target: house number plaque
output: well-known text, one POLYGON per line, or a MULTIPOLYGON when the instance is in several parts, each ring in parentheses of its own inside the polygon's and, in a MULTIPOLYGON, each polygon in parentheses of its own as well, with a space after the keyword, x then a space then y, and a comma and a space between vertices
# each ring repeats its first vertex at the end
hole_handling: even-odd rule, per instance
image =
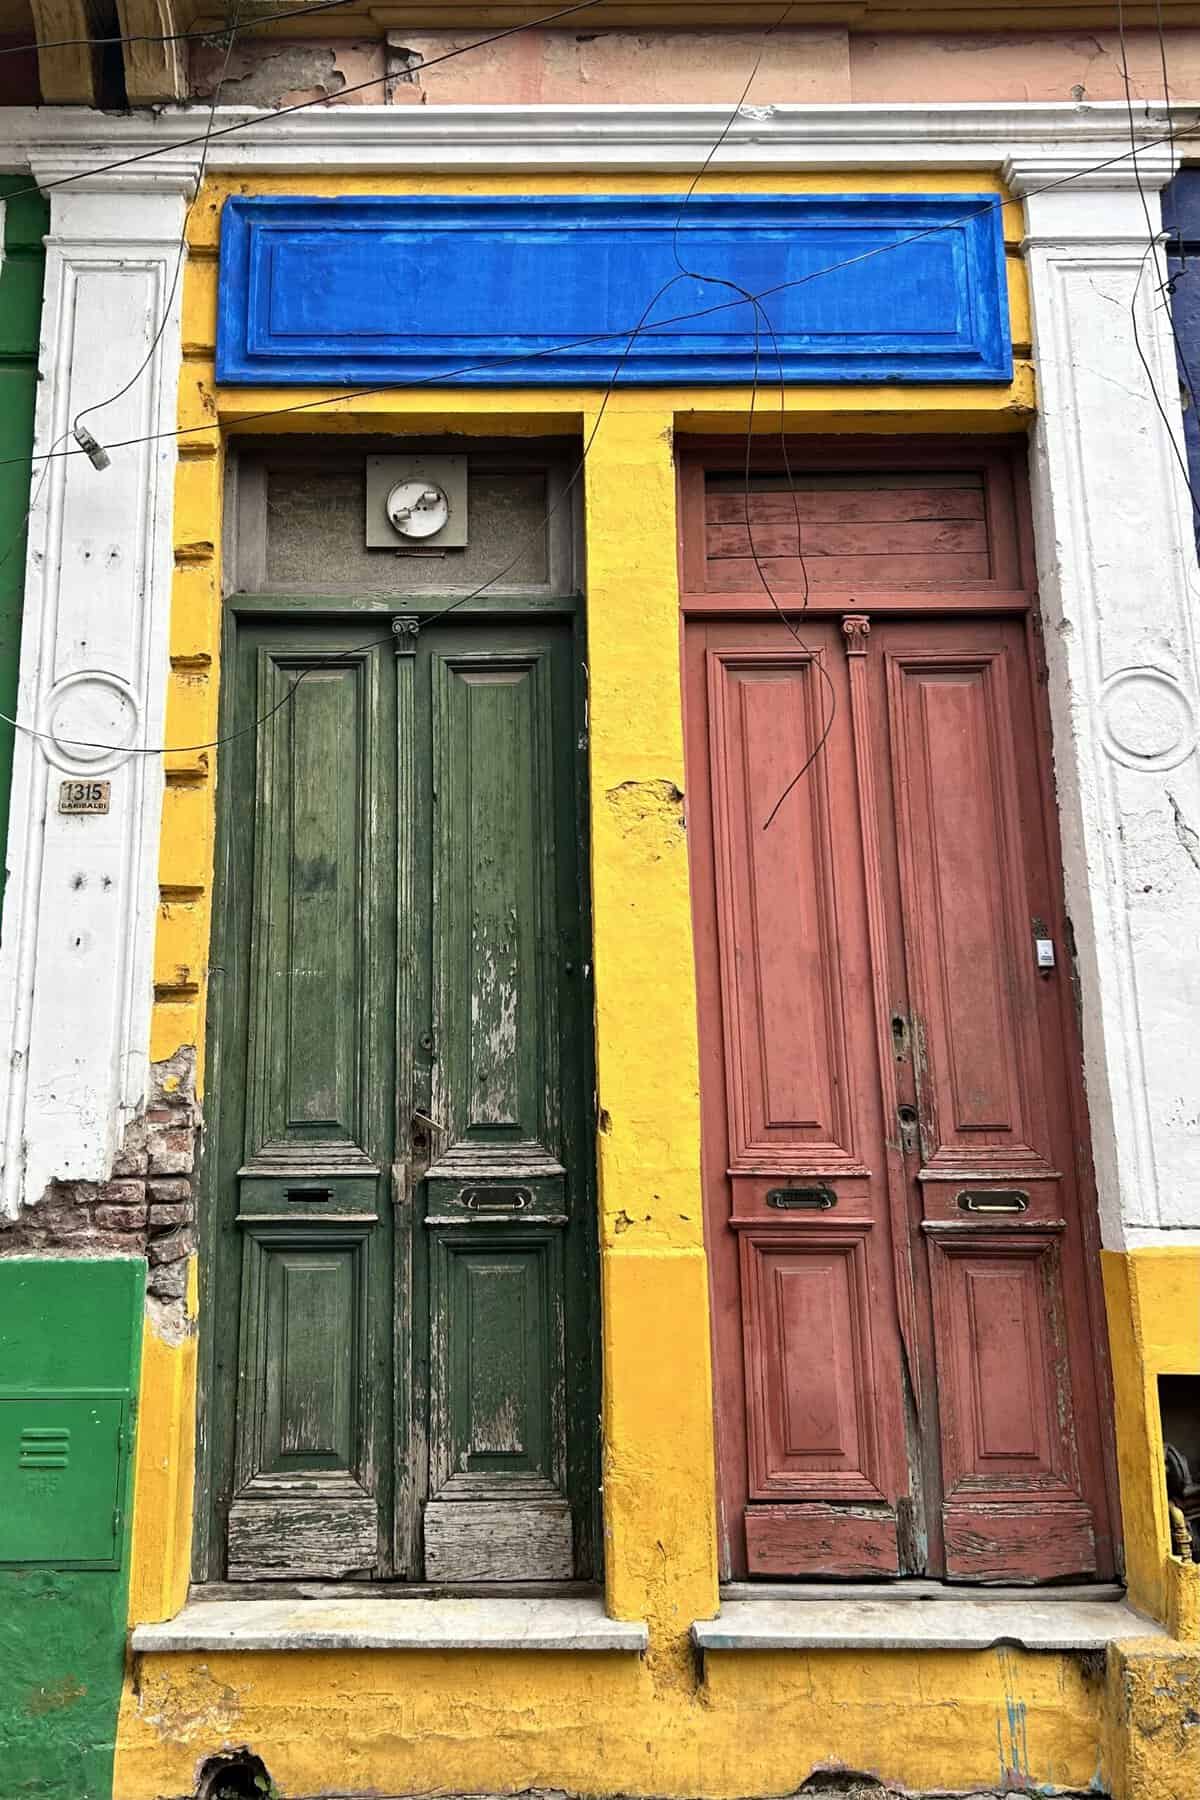
POLYGON ((58 810, 60 814, 109 814, 111 783, 107 780, 68 780, 61 781, 59 795, 58 810))

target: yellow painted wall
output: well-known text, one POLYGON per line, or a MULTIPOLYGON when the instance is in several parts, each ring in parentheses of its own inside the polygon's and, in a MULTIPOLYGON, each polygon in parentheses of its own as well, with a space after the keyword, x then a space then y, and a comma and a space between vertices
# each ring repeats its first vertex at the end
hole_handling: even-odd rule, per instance
MULTIPOLYGON (((745 390, 633 390, 612 396, 586 466, 593 885, 603 1310, 605 1595, 613 1615, 650 1622, 647 1657, 390 1653, 139 1657, 124 1693, 115 1775, 117 1800, 190 1793, 198 1760, 225 1744, 248 1744, 263 1755, 285 1794, 565 1787, 587 1793, 730 1795, 789 1792, 819 1764, 865 1768, 914 1788, 1041 1784, 1083 1788, 1104 1775, 1126 1740, 1106 1733, 1104 1684, 1071 1658, 1011 1653, 716 1655, 702 1682, 688 1645, 689 1623, 717 1611, 715 1489, 707 1288, 700 1201, 696 1016, 685 839, 673 439, 679 430, 745 430, 745 390)), ((194 744, 217 735, 222 449, 228 431, 592 432, 602 397, 594 390, 407 390, 337 402, 317 390, 215 390, 213 371, 218 210, 227 192, 678 190, 678 178, 464 180, 210 179, 194 212, 185 293, 178 480, 167 741, 194 744)), ((204 1042, 217 766, 210 750, 169 758, 163 820, 153 1055, 204 1042)), ((169 1618, 185 1597, 189 1559, 196 1362, 193 1340, 168 1345, 148 1326, 138 1455, 131 1613, 134 1622, 169 1618)), ((1016 369, 1011 387, 791 389, 784 421, 791 430, 1022 430, 1034 406, 1024 268, 1014 254, 1021 216, 1006 211, 1016 369)), ((995 190, 980 174, 907 182, 888 178, 723 177, 708 188, 995 190)))
POLYGON ((1200 1374, 1200 1248, 1188 1249, 1145 1249, 1124 1254, 1102 1253, 1111 1355, 1123 1526, 1130 1598, 1147 1615, 1165 1622, 1194 1612, 1193 1578, 1172 1569, 1163 1464, 1164 1449, 1157 1389, 1160 1374, 1200 1374))
POLYGON ((248 1744, 262 1755, 284 1795, 469 1793, 555 1786, 582 1794, 740 1795, 791 1793, 819 1764, 878 1770, 914 1789, 1049 1785, 1084 1790, 1098 1773, 1105 1682, 1064 1658, 999 1651, 966 1654, 733 1656, 711 1658, 703 1687, 688 1667, 622 1656, 537 1654, 309 1653, 144 1658, 136 1696, 127 1692, 118 1745, 116 1800, 186 1795, 197 1762, 222 1744, 248 1744))

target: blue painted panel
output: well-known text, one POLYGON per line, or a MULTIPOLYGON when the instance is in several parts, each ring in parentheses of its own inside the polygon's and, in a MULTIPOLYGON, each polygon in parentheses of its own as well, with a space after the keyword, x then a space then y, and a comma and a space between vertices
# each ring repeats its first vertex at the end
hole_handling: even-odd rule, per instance
POLYGON ((764 383, 779 379, 773 332, 788 381, 1007 381, 1012 374, 1001 214, 988 195, 957 195, 699 196, 688 201, 678 241, 682 260, 711 279, 678 278, 671 247, 681 196, 466 198, 229 198, 222 219, 217 375, 223 383, 546 385, 625 383, 746 383, 755 373, 755 313, 721 281, 761 295, 770 322, 759 326, 759 373, 764 383), (646 328, 620 360, 648 305, 646 328))

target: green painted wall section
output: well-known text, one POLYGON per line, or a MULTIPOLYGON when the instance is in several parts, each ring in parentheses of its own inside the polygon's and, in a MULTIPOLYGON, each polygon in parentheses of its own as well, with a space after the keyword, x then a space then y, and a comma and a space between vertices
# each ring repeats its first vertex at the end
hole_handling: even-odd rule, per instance
POLYGON ((0 1540, 0 1794, 7 1800, 110 1800, 116 1722, 123 1675, 126 1630, 133 1408, 140 1356, 145 1264, 140 1259, 74 1260, 0 1259, 0 1540))
MULTIPOLYGON (((0 200, 4 200, 4 253, 0 265, 0 710, 13 717, 17 687, 25 564, 25 515, 29 502, 29 469, 18 462, 3 466, 9 459, 30 456, 33 444, 39 329, 42 301, 44 254, 42 239, 48 227, 48 202, 36 193, 9 200, 5 197, 29 186, 28 176, 0 176, 0 200)), ((13 739, 12 728, 0 723, 0 850, 7 842, 13 739)), ((0 901, 3 897, 6 868, 0 858, 0 901)))

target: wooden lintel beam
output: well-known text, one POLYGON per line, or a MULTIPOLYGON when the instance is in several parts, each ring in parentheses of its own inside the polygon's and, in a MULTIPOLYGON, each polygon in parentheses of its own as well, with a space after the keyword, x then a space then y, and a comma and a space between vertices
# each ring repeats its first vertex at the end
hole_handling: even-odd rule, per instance
MULTIPOLYGON (((39 82, 43 101, 49 104, 74 104, 93 105, 97 104, 97 72, 95 52, 85 41, 60 48, 43 48, 38 51, 39 82)), ((38 44, 50 45, 68 39, 85 40, 95 34, 86 0, 31 0, 31 11, 38 44)))
POLYGON ((186 96, 186 43, 161 40, 187 28, 180 20, 173 0, 116 0, 121 34, 130 39, 141 38, 161 41, 128 42, 123 45, 126 91, 131 104, 181 99, 186 96))

